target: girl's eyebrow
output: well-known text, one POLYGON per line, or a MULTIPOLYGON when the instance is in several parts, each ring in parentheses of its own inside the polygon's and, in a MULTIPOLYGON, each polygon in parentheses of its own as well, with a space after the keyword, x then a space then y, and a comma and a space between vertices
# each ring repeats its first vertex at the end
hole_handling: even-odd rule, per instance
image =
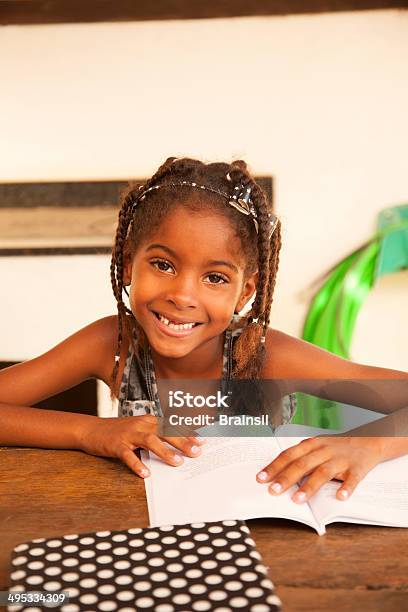
MULTIPOLYGON (((158 248, 163 250, 176 259, 178 259, 177 254, 170 248, 164 245, 157 243, 153 243, 146 248, 146 252, 158 248)), ((211 260, 207 262, 207 265, 212 266, 221 265, 225 266, 229 268, 238 274, 239 274, 238 268, 232 263, 227 261, 221 260, 211 260)))

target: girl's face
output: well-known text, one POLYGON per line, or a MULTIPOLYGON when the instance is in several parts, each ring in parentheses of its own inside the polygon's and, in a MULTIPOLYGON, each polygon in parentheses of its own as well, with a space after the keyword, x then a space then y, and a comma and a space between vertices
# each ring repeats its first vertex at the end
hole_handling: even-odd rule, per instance
POLYGON ((212 340, 218 338, 230 324, 234 311, 240 311, 254 293, 256 285, 256 273, 244 279, 245 262, 239 239, 235 235, 227 219, 210 211, 197 213, 180 206, 169 213, 158 229, 138 246, 132 262, 129 257, 124 267, 124 285, 130 285, 130 307, 136 319, 143 329, 153 350, 162 356, 176 358, 183 357, 212 340))

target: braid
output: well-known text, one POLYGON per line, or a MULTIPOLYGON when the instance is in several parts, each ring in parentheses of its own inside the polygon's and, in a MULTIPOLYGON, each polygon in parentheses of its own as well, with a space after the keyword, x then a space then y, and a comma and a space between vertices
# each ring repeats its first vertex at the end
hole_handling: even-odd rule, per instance
POLYGON ((272 304, 274 289, 275 288, 277 272, 279 264, 279 257, 281 245, 281 226, 280 221, 278 221, 271 240, 271 249, 269 269, 269 276, 266 299, 265 310, 266 316, 265 325, 265 329, 269 326, 270 318, 270 313, 272 304))
MULTIPOLYGON (((131 213, 133 202, 131 194, 125 198, 122 208, 119 213, 119 217, 114 246, 113 246, 110 270, 111 281, 113 292, 117 302, 118 314, 118 335, 117 342, 116 355, 119 357, 123 338, 123 328, 126 312, 130 312, 125 305, 122 298, 123 284, 123 249, 126 239, 131 217, 131 213)), ((111 396, 113 399, 113 394, 112 390, 115 383, 119 367, 119 360, 116 356, 111 379, 111 396)))
POLYGON ((269 272, 269 254, 270 250, 269 239, 269 221, 267 205, 265 197, 260 187, 255 182, 253 186, 253 195, 252 199, 257 212, 258 224, 258 282, 256 296, 251 310, 253 318, 258 319, 258 324, 265 323, 265 304, 268 284, 269 272))
POLYGON ((269 237, 270 225, 268 213, 268 206, 264 193, 257 183, 247 175, 241 177, 241 182, 244 186, 251 184, 251 198, 256 210, 258 222, 258 279, 255 298, 251 309, 245 319, 246 326, 235 344, 234 351, 235 364, 234 377, 245 378, 259 378, 265 355, 265 348, 261 338, 266 335, 270 317, 270 311, 279 259, 280 239, 280 228, 278 224, 270 241, 269 237))
POLYGON ((122 297, 124 287, 123 284, 123 255, 129 229, 131 225, 133 213, 133 206, 136 198, 137 192, 141 188, 146 189, 152 186, 163 178, 168 172, 173 162, 177 158, 173 157, 169 157, 159 168, 149 181, 145 185, 141 185, 137 183, 131 183, 130 187, 123 199, 121 208, 119 212, 118 224, 112 254, 110 269, 111 283, 114 295, 117 303, 118 315, 118 334, 115 361, 110 381, 111 399, 114 399, 114 387, 116 383, 119 367, 119 360, 123 338, 123 331, 125 326, 130 341, 135 351, 143 344, 143 332, 136 323, 132 312, 126 307, 122 297), (136 334, 136 343, 133 339, 136 334))

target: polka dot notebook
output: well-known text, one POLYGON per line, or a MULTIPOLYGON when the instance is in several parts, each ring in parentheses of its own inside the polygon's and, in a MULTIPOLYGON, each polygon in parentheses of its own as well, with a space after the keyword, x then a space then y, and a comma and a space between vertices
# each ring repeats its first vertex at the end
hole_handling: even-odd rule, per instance
MULTIPOLYGON (((272 584, 246 524, 239 520, 223 521, 143 529, 137 528, 121 531, 102 531, 94 533, 66 535, 60 538, 48 539, 41 538, 15 547, 12 558, 12 591, 69 591, 69 601, 51 609, 66 612, 99 611, 193 612, 198 611, 231 612, 269 612, 281 610, 281 602, 274 593, 272 584)), ((16 610, 35 612, 47 609, 30 604, 8 606, 9 612, 16 610)))

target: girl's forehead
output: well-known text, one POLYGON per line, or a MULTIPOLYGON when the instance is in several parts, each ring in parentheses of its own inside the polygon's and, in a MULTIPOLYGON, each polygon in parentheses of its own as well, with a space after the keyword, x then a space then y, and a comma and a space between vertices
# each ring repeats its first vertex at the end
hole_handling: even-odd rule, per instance
POLYGON ((239 237, 236 234, 229 220, 221 214, 209 210, 193 211, 184 207, 177 207, 169 212, 157 228, 152 231, 140 245, 141 248, 147 248, 149 244, 164 244, 181 255, 190 255, 191 257, 200 255, 204 257, 208 254, 208 260, 227 256, 234 259, 235 263, 243 265, 243 256, 239 237))

